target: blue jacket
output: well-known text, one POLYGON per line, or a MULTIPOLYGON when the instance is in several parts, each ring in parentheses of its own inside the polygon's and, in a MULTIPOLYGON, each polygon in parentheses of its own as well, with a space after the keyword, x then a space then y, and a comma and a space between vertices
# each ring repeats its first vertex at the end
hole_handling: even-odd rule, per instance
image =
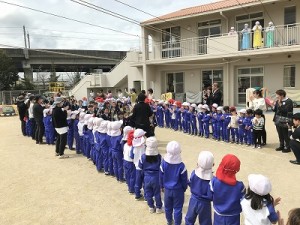
POLYGON ((212 192, 213 198, 213 206, 215 211, 219 214, 225 216, 231 216, 238 215, 241 213, 242 209, 240 203, 241 199, 244 197, 245 191, 245 187, 242 181, 237 181, 236 185, 232 186, 225 183, 221 181, 218 178, 214 177, 213 178, 210 183, 210 191, 212 192))
POLYGON ((144 176, 149 176, 153 177, 155 176, 159 177, 159 174, 161 162, 161 156, 159 153, 157 156, 158 161, 151 163, 146 161, 146 156, 147 155, 143 154, 139 162, 139 168, 144 171, 144 176))
POLYGON ((188 183, 187 171, 185 166, 183 162, 182 162, 178 164, 170 164, 163 160, 162 161, 160 169, 160 186, 167 189, 174 190, 182 189, 180 190, 186 191, 188 183))
POLYGON ((211 194, 209 183, 211 182, 208 180, 204 180, 198 177, 195 173, 195 171, 193 171, 190 178, 189 184, 192 195, 192 197, 193 197, 198 200, 208 202, 212 201, 212 192, 211 194))

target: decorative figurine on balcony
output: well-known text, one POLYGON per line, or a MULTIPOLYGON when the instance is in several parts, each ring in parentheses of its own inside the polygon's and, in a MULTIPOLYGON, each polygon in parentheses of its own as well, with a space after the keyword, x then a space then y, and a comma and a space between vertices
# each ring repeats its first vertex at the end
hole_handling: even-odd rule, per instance
POLYGON ((253 30, 254 33, 253 38, 253 48, 258 48, 262 47, 262 26, 261 26, 259 21, 256 21, 255 25, 252 30, 253 30))
POLYGON ((274 47, 274 35, 275 27, 273 23, 274 22, 269 22, 269 26, 267 27, 265 31, 266 33, 266 47, 270 48, 273 47, 274 47))
POLYGON ((229 30, 228 36, 235 35, 237 35, 237 32, 236 32, 234 27, 231 27, 230 32, 229 30))
POLYGON ((242 35, 242 44, 241 49, 243 50, 250 49, 250 39, 251 29, 250 29, 248 24, 245 24, 244 27, 245 28, 241 31, 242 35))

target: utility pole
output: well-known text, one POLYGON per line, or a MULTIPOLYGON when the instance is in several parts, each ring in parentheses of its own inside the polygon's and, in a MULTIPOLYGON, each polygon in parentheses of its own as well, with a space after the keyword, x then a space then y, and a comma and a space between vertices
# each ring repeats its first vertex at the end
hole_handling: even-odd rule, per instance
POLYGON ((31 48, 30 41, 30 37, 29 32, 27 32, 27 36, 28 46, 29 50, 31 48))
POLYGON ((25 25, 23 25, 24 41, 25 45, 25 49, 27 49, 27 43, 26 30, 25 25))

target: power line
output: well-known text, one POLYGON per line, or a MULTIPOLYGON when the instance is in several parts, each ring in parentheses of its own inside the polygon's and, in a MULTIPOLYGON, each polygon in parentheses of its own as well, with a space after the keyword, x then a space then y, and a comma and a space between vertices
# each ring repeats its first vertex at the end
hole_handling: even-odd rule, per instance
POLYGON ((102 29, 109 30, 111 31, 120 33, 131 36, 136 36, 138 37, 139 35, 132 34, 125 32, 117 30, 110 28, 105 27, 98 25, 83 21, 75 19, 60 15, 48 12, 42 10, 36 9, 30 7, 19 5, 14 3, 10 3, 5 1, 0 0, 0 3, 2 3, 14 6, 21 8, 27 9, 33 11, 49 15, 60 18, 71 21, 87 25, 97 27, 102 29))

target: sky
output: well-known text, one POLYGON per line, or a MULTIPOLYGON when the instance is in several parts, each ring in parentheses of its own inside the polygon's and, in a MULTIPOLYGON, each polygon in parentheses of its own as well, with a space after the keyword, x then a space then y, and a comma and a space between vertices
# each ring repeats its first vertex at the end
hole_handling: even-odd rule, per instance
MULTIPOLYGON (((31 48, 66 49, 83 49, 106 50, 128 50, 139 49, 141 44, 140 35, 141 31, 139 26, 78 4, 69 0, 2 0, 4 1, 52 13, 93 24, 99 26, 101 26, 134 35, 128 35, 103 29, 93 26, 63 19, 22 8, 5 4, 0 0, 0 7, 1 11, 0 18, 0 44, 20 47, 24 47, 23 24, 30 36, 30 42, 31 48)), ((158 16, 162 15, 185 8, 213 2, 216 0, 118 0, 154 15, 158 16)), ((85 1, 125 16, 140 22, 153 18, 152 17, 136 10, 130 8, 119 3, 115 0, 85 0, 85 1)))

